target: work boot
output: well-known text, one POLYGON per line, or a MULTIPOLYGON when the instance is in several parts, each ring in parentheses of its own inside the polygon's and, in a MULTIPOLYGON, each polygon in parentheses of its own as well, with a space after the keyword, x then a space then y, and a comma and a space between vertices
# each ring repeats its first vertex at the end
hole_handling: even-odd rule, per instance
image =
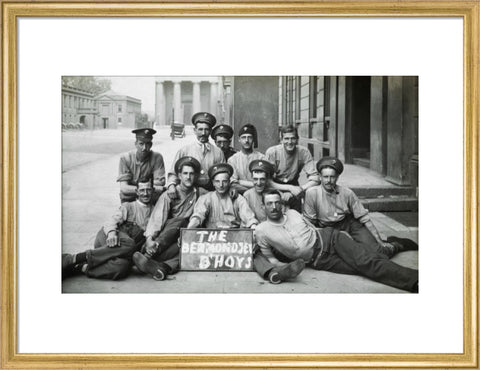
POLYGON ((154 280, 160 281, 165 279, 167 275, 168 266, 165 264, 154 260, 147 257, 139 252, 135 252, 133 256, 133 261, 135 265, 140 271, 153 277, 154 280))
POLYGON ((84 271, 82 271, 83 264, 76 264, 75 260, 74 255, 70 254, 62 254, 62 280, 66 278, 80 273, 84 271))
POLYGON ((299 275, 303 270, 305 266, 305 263, 303 259, 298 259, 285 265, 273 268, 270 272, 268 277, 270 282, 273 284, 279 284, 283 281, 292 279, 299 275))
POLYGON ((393 236, 391 236, 387 238, 387 242, 391 244, 395 247, 396 251, 395 252, 397 253, 410 250, 418 250, 418 244, 412 240, 407 238, 400 238, 393 236))

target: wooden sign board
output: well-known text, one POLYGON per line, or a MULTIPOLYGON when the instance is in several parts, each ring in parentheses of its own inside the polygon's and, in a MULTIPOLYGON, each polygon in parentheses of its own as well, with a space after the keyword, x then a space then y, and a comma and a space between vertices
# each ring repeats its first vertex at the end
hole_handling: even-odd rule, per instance
POLYGON ((180 263, 180 270, 195 271, 253 271, 253 229, 181 229, 181 236, 180 263))

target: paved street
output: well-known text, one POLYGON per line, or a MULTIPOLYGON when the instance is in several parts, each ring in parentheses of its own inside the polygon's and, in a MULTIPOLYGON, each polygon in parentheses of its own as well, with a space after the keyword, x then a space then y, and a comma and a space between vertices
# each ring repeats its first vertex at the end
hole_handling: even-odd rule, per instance
MULTIPOLYGON (((63 160, 62 253, 77 253, 93 247, 94 238, 101 226, 119 206, 119 186, 116 180, 120 153, 134 149, 134 135, 127 129, 117 130, 83 131, 64 131, 63 136, 63 160)), ((182 272, 168 277, 166 281, 158 282, 146 276, 134 274, 122 281, 107 281, 91 279, 84 276, 77 276, 64 280, 62 284, 62 291, 66 293, 309 293, 403 293, 403 291, 371 281, 363 277, 343 275, 306 269, 295 281, 274 285, 264 281, 254 272, 182 272)), ((417 223, 403 221, 415 219, 417 214, 389 216, 381 213, 372 213, 372 218, 382 234, 403 236, 418 240, 418 228, 405 226, 417 223)), ((185 138, 176 138, 173 142, 169 136, 169 127, 161 128, 154 138, 153 150, 158 151, 163 155, 168 172, 177 149, 193 141, 194 137, 190 128, 185 138)), ((349 184, 372 180, 359 167, 347 166, 339 184, 349 184)), ((418 252, 409 251, 395 256, 394 261, 406 266, 416 268, 418 264, 418 252)))

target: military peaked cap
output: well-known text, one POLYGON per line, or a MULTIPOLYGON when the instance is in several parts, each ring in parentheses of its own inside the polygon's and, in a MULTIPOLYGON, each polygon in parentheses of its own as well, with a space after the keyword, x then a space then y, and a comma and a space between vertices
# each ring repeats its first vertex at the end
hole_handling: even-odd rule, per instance
POLYGON ((139 139, 146 142, 151 142, 154 134, 156 133, 156 130, 149 128, 139 128, 131 131, 136 135, 136 139, 139 139))
POLYGON ((232 128, 231 126, 222 124, 223 125, 216 126, 212 131, 211 136, 214 140, 215 139, 217 135, 223 135, 229 138, 230 139, 232 138, 234 133, 232 128))
POLYGON ((184 165, 186 165, 190 166, 194 169, 195 173, 199 173, 201 169, 201 165, 199 161, 196 159, 190 156, 186 156, 179 158, 176 162, 174 167, 176 173, 179 173, 184 165))
POLYGON ((326 167, 333 168, 337 173, 339 175, 343 172, 344 168, 343 164, 338 158, 334 157, 323 157, 317 162, 316 167, 318 172, 320 173, 323 168, 326 167))
POLYGON ((254 160, 249 164, 249 168, 250 172, 257 171, 261 171, 266 172, 267 176, 272 177, 274 173, 274 165, 269 162, 265 160, 254 160))
POLYGON ((210 167, 208 171, 209 177, 212 181, 217 174, 222 173, 228 173, 231 177, 234 171, 233 168, 230 164, 226 163, 220 163, 214 165, 210 167))
POLYGON ((206 112, 198 112, 192 116, 192 122, 195 126, 199 123, 205 123, 209 125, 211 129, 212 128, 214 127, 216 123, 216 119, 214 115, 210 113, 206 112))

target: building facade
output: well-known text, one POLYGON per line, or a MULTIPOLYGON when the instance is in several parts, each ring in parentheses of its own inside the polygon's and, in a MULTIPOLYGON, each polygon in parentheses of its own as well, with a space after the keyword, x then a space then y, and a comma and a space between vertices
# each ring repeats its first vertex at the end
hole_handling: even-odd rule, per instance
POLYGON ((76 124, 80 123, 84 128, 94 129, 121 128, 119 127, 135 128, 141 114, 141 100, 125 95, 119 94, 111 90, 96 96, 86 91, 68 86, 62 85, 62 123, 69 124, 76 124))
POLYGON ((98 109, 99 122, 100 128, 106 129, 107 128, 118 128, 122 127, 131 128, 135 128, 136 126, 137 117, 141 114, 141 101, 142 100, 125 95, 119 94, 111 90, 95 97, 98 109))
POLYGON ((364 166, 381 174, 390 182, 399 185, 417 185, 418 171, 418 76, 343 76, 338 77, 326 76, 284 76, 279 79, 279 125, 293 124, 298 127, 301 143, 309 148, 316 159, 329 155, 336 156, 346 163, 364 166))
POLYGON ((191 118, 194 113, 201 111, 206 111, 215 115, 219 123, 224 123, 225 115, 222 80, 220 77, 156 77, 155 88, 155 122, 159 125, 170 125, 173 121, 181 123, 191 124, 191 118))
POLYGON ((76 124, 80 123, 85 127, 93 128, 95 124, 95 120, 97 113, 96 103, 94 95, 84 90, 72 87, 66 85, 62 85, 62 123, 67 124, 76 124))

